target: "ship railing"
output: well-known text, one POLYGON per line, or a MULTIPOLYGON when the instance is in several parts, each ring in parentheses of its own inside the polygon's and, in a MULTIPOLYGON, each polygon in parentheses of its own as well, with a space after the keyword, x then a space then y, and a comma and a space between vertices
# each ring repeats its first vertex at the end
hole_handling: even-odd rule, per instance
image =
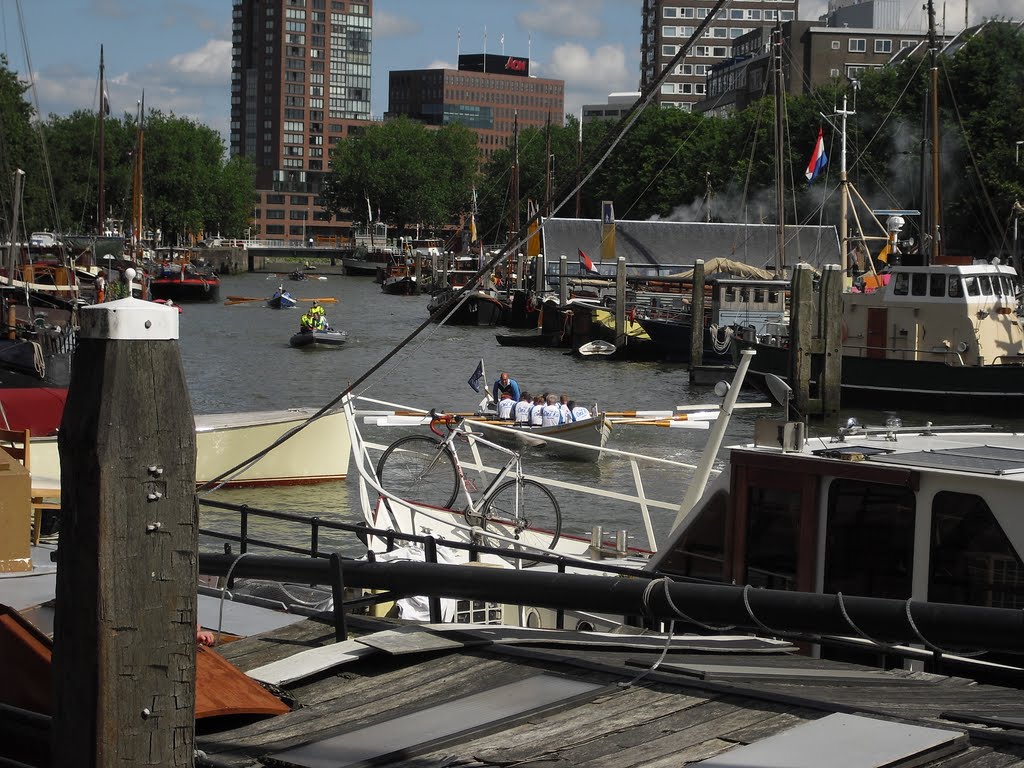
MULTIPOLYGON (((439 542, 436 536, 369 527, 364 523, 347 523, 322 517, 254 507, 244 504, 217 501, 201 496, 198 503, 207 510, 234 513, 238 527, 230 530, 200 526, 201 550, 210 551, 209 543, 221 543, 225 554, 241 556, 258 552, 287 553, 313 559, 333 560, 340 556, 337 535, 366 542, 371 537, 385 544, 388 553, 406 544, 423 550, 424 561, 430 563, 451 562, 452 556, 439 556, 439 548, 464 552, 468 563, 481 562, 484 557, 503 558, 508 556, 508 548, 484 545, 475 540, 465 542, 446 540, 439 542), (294 527, 307 529, 307 544, 300 546, 283 542, 279 525, 272 538, 263 538, 259 531, 271 523, 285 523, 294 527)), ((524 552, 518 555, 525 565, 546 566, 560 573, 584 570, 594 574, 629 576, 645 575, 635 568, 618 565, 611 561, 594 561, 581 564, 570 558, 551 552, 524 552)), ((393 601, 397 596, 391 593, 378 593, 344 601, 344 608, 349 609, 393 601)), ((442 621, 441 599, 435 596, 427 599, 431 622, 438 623, 442 621)), ((236 586, 232 578, 213 594, 226 594, 236 586)), ((564 629, 564 611, 556 612, 556 628, 564 629)), ((344 623, 342 606, 336 606, 335 621, 344 623)), ((374 550, 367 548, 365 558, 372 562, 377 556, 374 550)), ((288 540, 297 541, 301 537, 289 536, 288 540)))
MULTIPOLYGON (((585 444, 544 434, 544 442, 568 446, 574 451, 589 451, 626 460, 629 464, 632 486, 615 490, 524 472, 524 477, 545 485, 556 495, 562 508, 571 512, 576 509, 592 509, 596 497, 630 507, 638 514, 646 542, 643 548, 634 551, 652 554, 658 550, 653 514, 659 512, 673 517, 677 514, 682 496, 672 499, 654 499, 646 492, 641 467, 656 466, 686 474, 694 472, 696 465, 659 457, 585 444)), ((367 397, 358 397, 359 402, 392 410, 356 410, 352 398, 346 401, 347 420, 359 481, 359 505, 367 521, 373 518, 378 497, 390 497, 386 489, 381 487, 375 475, 375 459, 391 443, 377 443, 365 439, 359 428, 360 420, 366 420, 380 426, 412 426, 430 421, 425 411, 367 397)), ((461 515, 397 500, 414 509, 416 517, 450 527, 463 536, 471 536, 474 528, 463 521, 461 515)), ((472 439, 466 455, 459 458, 463 468, 486 479, 500 471, 502 467, 489 465, 472 439)), ((514 429, 489 423, 485 429, 514 436, 518 434, 514 429)), ((509 544, 518 549, 528 546, 510 539, 509 544)), ((579 536, 589 538, 593 532, 575 531, 579 536)), ((579 562, 589 562, 589 556, 575 557, 579 562)), ((476 427, 468 420, 463 424, 472 430, 476 427)), ((498 539, 498 535, 488 532, 486 537, 498 539)), ((487 482, 483 478, 478 485, 483 488, 487 482)))

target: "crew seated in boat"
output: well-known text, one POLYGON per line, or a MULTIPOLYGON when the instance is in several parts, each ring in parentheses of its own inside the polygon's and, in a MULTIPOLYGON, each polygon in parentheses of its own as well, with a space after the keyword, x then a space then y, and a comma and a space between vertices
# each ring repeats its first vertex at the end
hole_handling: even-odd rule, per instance
POLYGON ((552 394, 547 397, 546 403, 540 408, 541 418, 541 426, 555 426, 564 423, 561 408, 555 395, 552 394))
POLYGON ((328 324, 326 320, 325 313, 322 307, 314 303, 306 313, 301 316, 300 323, 300 330, 304 332, 322 331, 328 329, 328 324))
POLYGON ((559 406, 562 423, 567 423, 572 421, 571 414, 571 409, 568 404, 569 400, 567 393, 563 393, 559 399, 559 406))
POLYGON ((529 425, 530 421, 530 413, 532 406, 532 398, 528 392, 523 391, 520 396, 519 400, 516 404, 514 410, 514 418, 516 424, 529 425))
POLYGON ((571 416, 569 420, 573 422, 589 419, 591 416, 589 409, 584 406, 577 405, 574 400, 569 400, 567 404, 570 411, 571 416))
POLYGON ((529 424, 532 426, 542 426, 542 412, 545 403, 545 399, 543 395, 536 395, 533 399, 533 404, 530 409, 529 414, 529 424))

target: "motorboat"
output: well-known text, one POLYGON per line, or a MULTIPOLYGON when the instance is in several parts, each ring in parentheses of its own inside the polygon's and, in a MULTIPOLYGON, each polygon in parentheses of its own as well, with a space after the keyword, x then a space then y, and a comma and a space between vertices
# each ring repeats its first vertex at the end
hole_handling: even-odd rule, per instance
POLYGON ((348 338, 348 332, 331 329, 324 330, 302 330, 292 336, 288 344, 295 348, 312 348, 316 347, 335 348, 344 345, 348 338))

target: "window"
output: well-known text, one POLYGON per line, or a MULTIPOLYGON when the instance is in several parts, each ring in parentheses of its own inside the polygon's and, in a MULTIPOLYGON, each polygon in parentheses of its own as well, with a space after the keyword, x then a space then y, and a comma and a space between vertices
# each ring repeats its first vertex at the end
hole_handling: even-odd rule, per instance
POLYGON ((911 276, 911 295, 916 296, 923 296, 927 295, 928 279, 927 273, 913 273, 911 276))
POLYGON ((840 75, 840 70, 836 68, 832 68, 831 70, 830 68, 830 77, 834 78, 838 78, 840 75))
POLYGON ((953 298, 958 298, 963 296, 962 286, 958 275, 950 275, 948 283, 948 295, 953 298))
POLYGON ((790 21, 794 20, 795 16, 795 11, 779 11, 779 21, 790 21))
POLYGON ((834 40, 832 41, 831 42, 831 46, 832 50, 840 50, 840 41, 838 40, 834 40))
POLYGON ((744 10, 740 9, 731 9, 729 14, 729 18, 733 20, 742 20, 744 17, 744 10))
POLYGON ((945 297, 946 293, 946 276, 941 274, 935 274, 937 275, 932 275, 930 280, 929 295, 935 297, 945 297))
POLYGON ((826 528, 824 591, 883 598, 905 599, 911 596, 913 561, 915 511, 914 491, 906 487, 852 480, 837 479, 830 484, 828 495, 828 520, 826 528))
POLYGON ((901 40, 900 45, 901 49, 910 48, 914 47, 917 43, 913 40, 901 40))
POLYGON ((874 52, 878 54, 888 54, 892 52, 892 40, 888 39, 876 39, 874 42, 874 52))
POLYGON ((892 282, 894 295, 899 296, 904 296, 908 295, 909 287, 909 278, 907 273, 903 272, 898 272, 892 282))
POLYGON ((672 7, 663 7, 663 18, 673 18, 677 17, 678 11, 679 9, 672 7))
POLYGON ((963 279, 966 290, 966 295, 971 296, 980 296, 980 291, 976 277, 972 276, 965 276, 963 279))
POLYGON ((930 601, 1015 609, 1024 607, 1024 567, 984 499, 973 494, 942 491, 935 495, 932 506, 931 546, 928 595, 930 601))
POLYGON ((748 20, 760 21, 761 19, 762 13, 760 9, 751 9, 746 11, 746 16, 748 20))
POLYGON ((674 575, 720 581, 725 580, 724 563, 724 544, 726 536, 726 525, 728 501, 728 494, 719 491, 707 503, 696 520, 688 528, 677 544, 661 563, 661 569, 674 575))
POLYGON ((673 45, 662 45, 662 55, 671 57, 676 55, 677 50, 677 46, 673 45))
POLYGON ((854 53, 861 53, 866 52, 866 40, 862 38, 850 38, 848 45, 848 51, 854 53))
POLYGON ((765 588, 791 590, 796 588, 801 502, 800 491, 777 488, 767 488, 750 485, 748 489, 749 497, 748 523, 746 535, 747 549, 747 582, 754 588, 765 588))

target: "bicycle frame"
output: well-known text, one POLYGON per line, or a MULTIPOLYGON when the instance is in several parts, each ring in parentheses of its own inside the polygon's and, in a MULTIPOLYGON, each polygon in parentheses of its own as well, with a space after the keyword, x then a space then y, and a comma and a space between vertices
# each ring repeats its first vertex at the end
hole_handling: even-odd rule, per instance
MULTIPOLYGON (((467 506, 465 511, 472 515, 478 515, 478 509, 483 509, 495 490, 515 467, 517 479, 522 480, 521 456, 519 452, 507 448, 491 441, 481 435, 465 430, 460 420, 453 425, 442 418, 437 420, 445 424, 449 430, 443 441, 444 447, 448 448, 455 461, 456 470, 467 506), (469 482, 464 473, 455 442, 460 437, 467 441, 474 440, 510 457, 484 489, 480 497, 479 502, 475 502, 469 488, 469 482)), ((442 434, 433 428, 433 421, 430 428, 437 434, 442 434)), ((516 517, 520 517, 517 504, 516 517)))

